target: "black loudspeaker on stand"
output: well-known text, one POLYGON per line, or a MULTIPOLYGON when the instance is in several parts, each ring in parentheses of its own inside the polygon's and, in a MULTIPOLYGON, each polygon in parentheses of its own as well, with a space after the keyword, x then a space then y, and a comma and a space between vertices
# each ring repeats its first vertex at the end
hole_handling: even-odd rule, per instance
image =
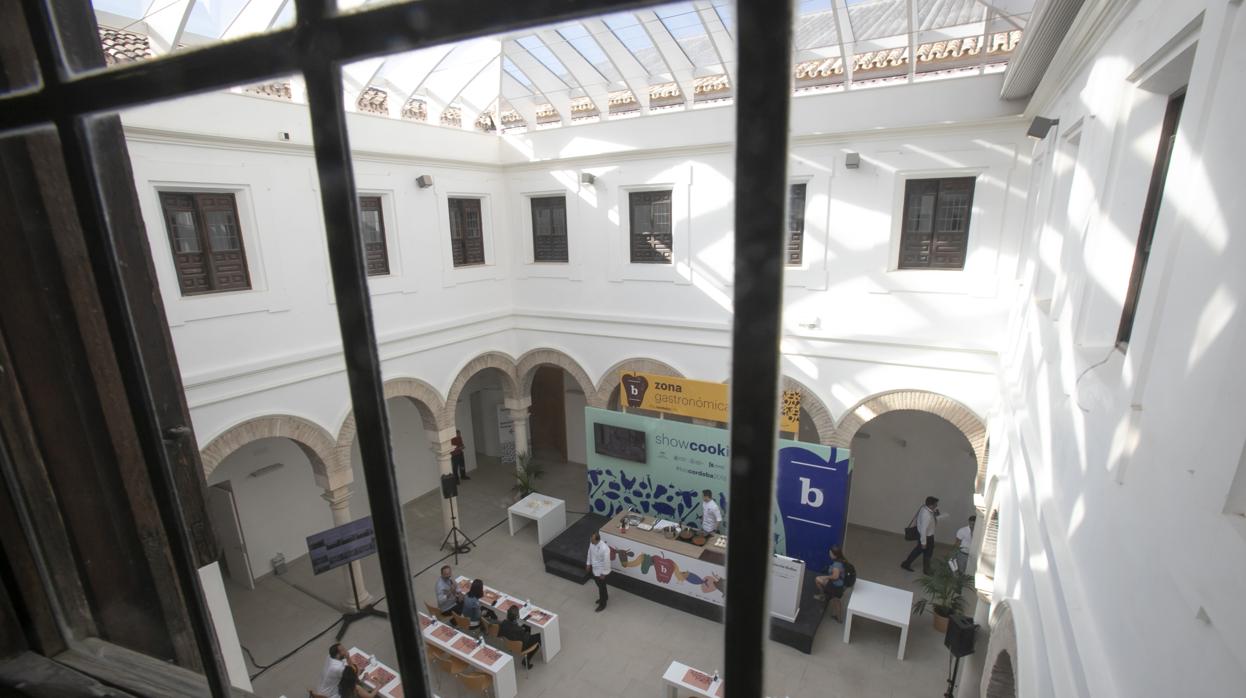
POLYGON ((957 680, 961 658, 974 653, 974 647, 976 631, 978 626, 969 617, 961 615, 952 615, 949 619, 947 631, 944 640, 945 646, 950 650, 948 688, 944 698, 953 698, 957 680))
POLYGON ((451 528, 442 542, 441 549, 451 546, 455 557, 455 564, 459 564, 458 555, 470 552, 470 548, 476 545, 473 539, 460 529, 457 525, 457 520, 455 508, 455 500, 457 496, 458 478, 452 474, 443 474, 441 478, 441 487, 443 498, 450 501, 451 528))

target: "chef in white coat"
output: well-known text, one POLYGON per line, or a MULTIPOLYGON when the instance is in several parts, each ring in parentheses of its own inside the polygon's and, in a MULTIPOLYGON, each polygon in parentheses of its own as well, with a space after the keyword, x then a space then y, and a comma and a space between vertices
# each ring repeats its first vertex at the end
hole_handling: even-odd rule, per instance
POLYGON ((723 518, 722 510, 714 500, 712 491, 706 488, 702 493, 702 514, 700 527, 707 535, 717 533, 723 518))

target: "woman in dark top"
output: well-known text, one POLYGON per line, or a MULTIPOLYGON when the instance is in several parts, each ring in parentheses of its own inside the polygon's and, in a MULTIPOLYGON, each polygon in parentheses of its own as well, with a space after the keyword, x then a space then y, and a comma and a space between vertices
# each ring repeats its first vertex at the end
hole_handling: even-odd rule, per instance
POLYGON ((463 603, 463 615, 468 618, 473 628, 479 627, 481 616, 481 610, 480 599, 484 596, 483 583, 482 579, 475 579, 472 583, 463 603))
MULTIPOLYGON (((507 610, 507 617, 500 625, 499 633, 504 639, 515 641, 522 641, 525 652, 532 647, 539 647, 541 641, 539 637, 533 636, 527 626, 520 623, 519 608, 513 606, 507 610)), ((524 657, 525 666, 530 669, 532 665, 532 653, 524 657)))
POLYGON ((367 688, 360 680, 358 673, 352 664, 348 661, 345 666, 339 683, 339 695, 342 698, 373 698, 376 694, 376 690, 367 688))

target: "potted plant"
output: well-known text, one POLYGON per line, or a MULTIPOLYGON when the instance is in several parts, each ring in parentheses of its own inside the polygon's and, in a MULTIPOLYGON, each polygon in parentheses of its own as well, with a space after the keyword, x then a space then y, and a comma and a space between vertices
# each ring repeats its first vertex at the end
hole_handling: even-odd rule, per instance
POLYGON ((973 585, 973 577, 958 570, 954 571, 949 563, 952 558, 943 558, 935 563, 930 574, 923 575, 919 580, 919 585, 924 596, 913 604, 913 613, 923 614, 928 606, 933 610, 933 626, 939 632, 946 632, 950 615, 961 612, 964 607, 964 591, 973 585))
POLYGON ((517 501, 536 491, 536 480, 543 476, 543 466, 532 460, 530 453, 522 452, 517 454, 517 466, 513 476, 515 480, 512 490, 517 501))

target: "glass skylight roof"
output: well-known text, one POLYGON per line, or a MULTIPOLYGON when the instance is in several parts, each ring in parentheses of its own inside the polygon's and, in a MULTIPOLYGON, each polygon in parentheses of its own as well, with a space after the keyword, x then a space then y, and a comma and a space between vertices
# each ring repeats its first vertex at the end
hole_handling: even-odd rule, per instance
MULTIPOLYGON (((480 122, 511 128, 646 111, 651 108, 687 108, 694 102, 726 101, 732 97, 737 58, 732 0, 692 0, 478 39, 378 59, 343 69, 347 108, 471 128, 476 118, 501 105, 506 114, 480 122)), ((799 0, 794 26, 793 77, 795 90, 840 89, 1002 70, 1020 38, 1036 0, 799 0)), ((171 51, 290 27, 296 15, 293 0, 92 0, 109 66, 156 58, 171 51)), ((301 91, 287 80, 238 89, 277 99, 301 99, 301 91)), ((400 0, 337 0, 341 11, 358 11, 400 0)))

